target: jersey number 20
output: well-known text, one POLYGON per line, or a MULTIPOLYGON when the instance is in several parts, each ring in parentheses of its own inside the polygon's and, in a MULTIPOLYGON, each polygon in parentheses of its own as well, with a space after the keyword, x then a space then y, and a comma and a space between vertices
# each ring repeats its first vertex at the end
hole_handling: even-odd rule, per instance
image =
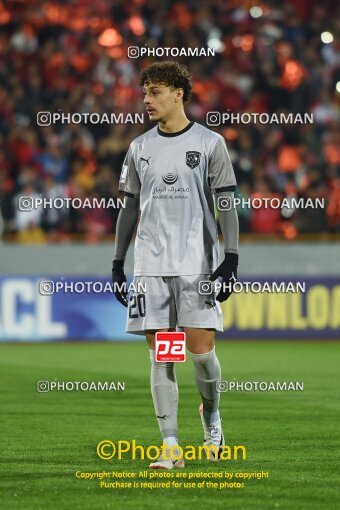
POLYGON ((136 294, 138 295, 133 295, 130 297, 129 314, 129 318, 132 318, 145 317, 145 295, 143 294, 136 294))

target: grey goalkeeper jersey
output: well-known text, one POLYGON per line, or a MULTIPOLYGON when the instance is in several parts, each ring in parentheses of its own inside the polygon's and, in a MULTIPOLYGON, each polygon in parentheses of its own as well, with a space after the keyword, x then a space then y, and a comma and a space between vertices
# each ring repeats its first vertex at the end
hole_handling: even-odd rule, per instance
POLYGON ((209 274, 217 268, 219 249, 217 227, 215 219, 213 193, 221 191, 234 191, 236 186, 236 180, 225 142, 222 136, 196 123, 190 123, 185 129, 176 133, 164 133, 155 127, 133 141, 130 146, 124 162, 121 174, 119 188, 127 196, 140 196, 140 206, 141 214, 135 242, 134 276, 172 276, 202 274, 209 274))

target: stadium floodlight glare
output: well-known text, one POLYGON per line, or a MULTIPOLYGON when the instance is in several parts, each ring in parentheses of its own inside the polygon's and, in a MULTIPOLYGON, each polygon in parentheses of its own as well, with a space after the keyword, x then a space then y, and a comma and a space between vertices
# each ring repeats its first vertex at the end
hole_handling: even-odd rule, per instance
POLYGON ((257 6, 252 6, 254 7, 251 7, 249 12, 251 17, 257 19, 255 18, 259 18, 263 15, 263 11, 261 7, 257 6))
POLYGON ((333 42, 334 39, 333 34, 327 31, 321 33, 321 40, 324 44, 328 44, 333 42))
POLYGON ((336 84, 336 88, 335 86, 337 93, 340 93, 340 82, 339 80, 336 84))
POLYGON ((221 41, 222 31, 216 28, 213 28, 209 33, 207 43, 208 47, 214 49, 217 53, 223 52, 225 48, 225 44, 221 41))
POLYGON ((213 49, 216 51, 214 52, 221 53, 225 49, 225 45, 220 39, 216 38, 210 38, 207 43, 208 47, 213 49))

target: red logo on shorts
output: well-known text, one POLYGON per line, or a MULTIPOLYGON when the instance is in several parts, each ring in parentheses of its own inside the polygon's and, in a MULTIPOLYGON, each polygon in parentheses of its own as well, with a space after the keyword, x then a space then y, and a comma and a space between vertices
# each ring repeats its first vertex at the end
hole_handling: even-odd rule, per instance
POLYGON ((155 345, 156 351, 156 362, 184 362, 186 357, 185 338, 185 332, 157 332, 156 335, 155 345))

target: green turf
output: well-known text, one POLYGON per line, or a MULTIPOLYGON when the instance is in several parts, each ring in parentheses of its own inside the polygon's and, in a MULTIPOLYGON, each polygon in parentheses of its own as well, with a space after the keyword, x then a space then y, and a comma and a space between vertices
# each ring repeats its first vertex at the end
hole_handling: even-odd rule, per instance
MULTIPOLYGON (((210 470, 245 471, 270 471, 269 480, 249 481, 244 489, 196 489, 128 490, 100 489, 97 481, 75 480, 75 471, 144 470, 148 464, 144 461, 103 461, 96 456, 96 444, 103 439, 133 439, 146 446, 160 442, 149 391, 149 362, 147 348, 142 344, 83 344, 0 345, 1 456, 0 491, 0 508, 4 510, 17 509, 30 510, 177 509, 283 509, 340 509, 339 486, 339 429, 340 343, 274 342, 228 342, 217 345, 225 379, 268 381, 298 380, 304 382, 304 392, 248 393, 235 392, 222 394, 221 411, 227 444, 244 444, 247 449, 247 461, 228 461, 214 465, 203 461, 187 462, 187 472, 210 470), (37 380, 55 380, 61 381, 84 380, 120 380, 126 383, 126 392, 61 392, 39 393, 35 389, 37 380)), ((199 445, 202 437, 201 426, 197 410, 199 399, 194 386, 192 366, 190 360, 176 366, 180 390, 179 422, 181 443, 199 445)))

